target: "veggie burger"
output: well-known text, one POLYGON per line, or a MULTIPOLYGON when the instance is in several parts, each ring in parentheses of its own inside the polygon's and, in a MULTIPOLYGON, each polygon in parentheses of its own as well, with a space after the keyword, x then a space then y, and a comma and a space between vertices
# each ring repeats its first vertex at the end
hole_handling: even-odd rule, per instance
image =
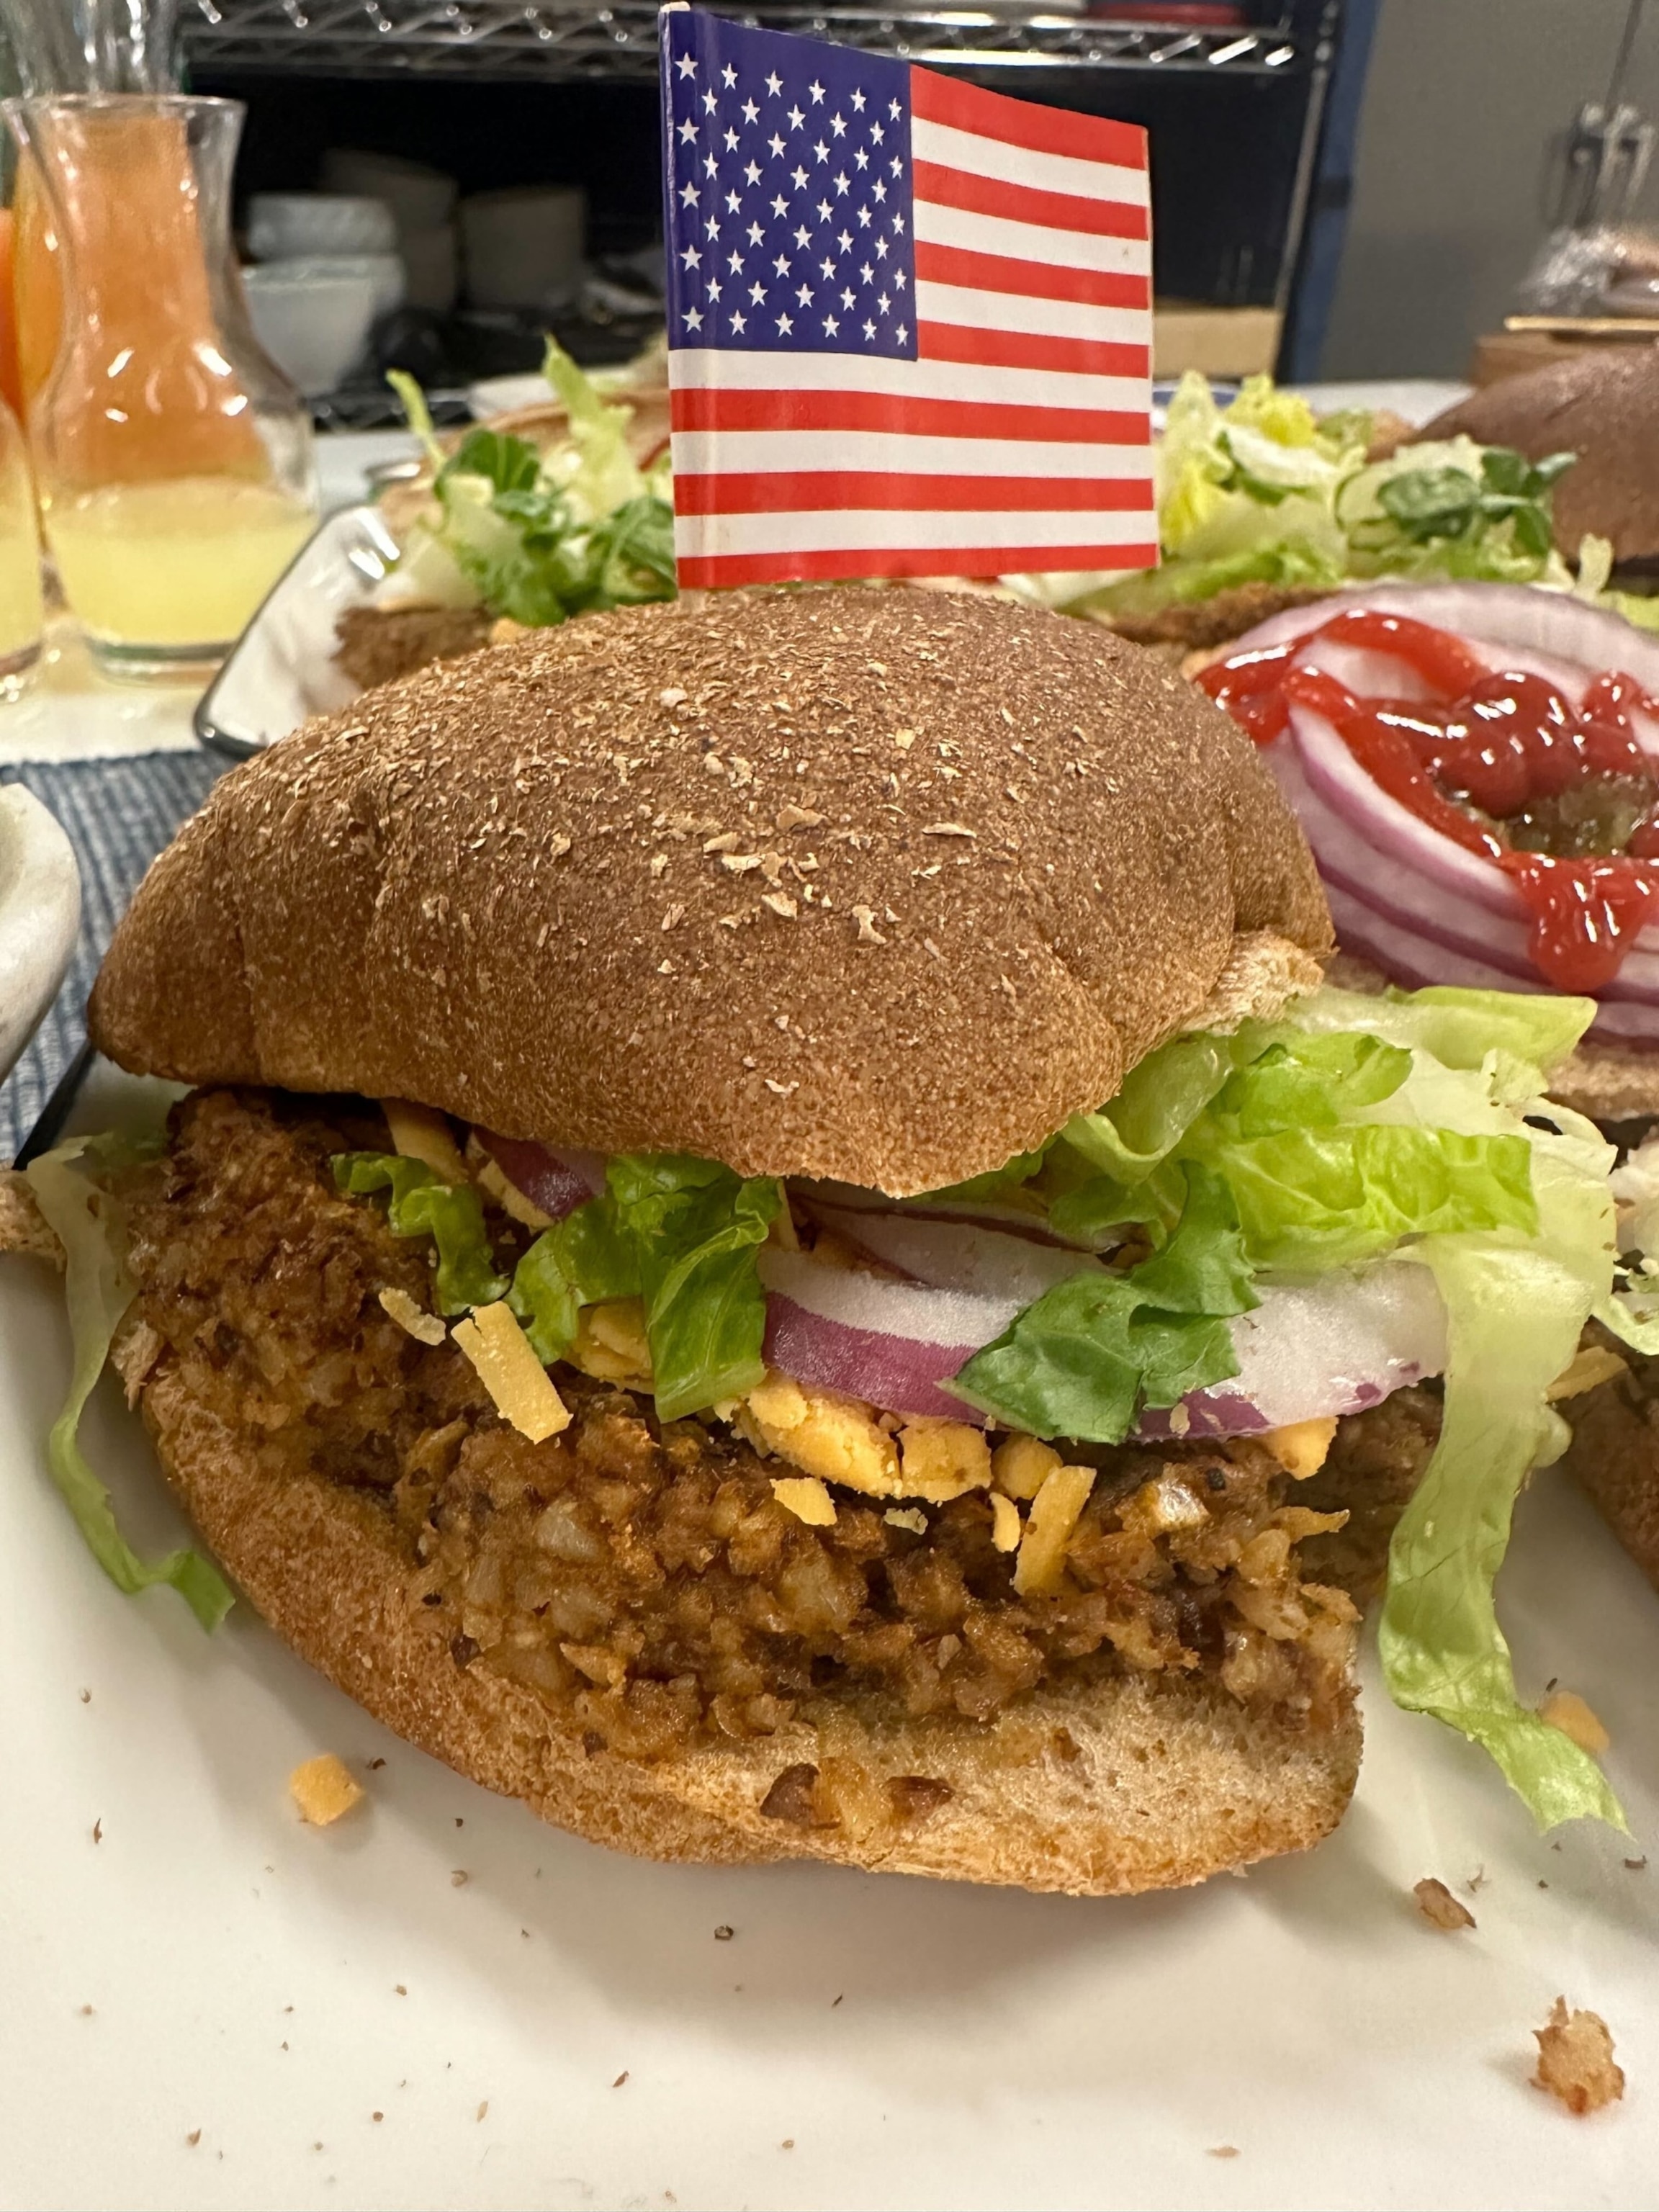
POLYGON ((732 1862, 793 1856, 1092 1893, 1180 1883, 1316 1840, 1338 1821, 1356 1778, 1355 1603, 1398 1507, 1382 1636, 1393 1694, 1480 1741, 1543 1819, 1618 1810, 1594 1761, 1516 1702, 1491 1586, 1515 1491, 1564 1434, 1551 1400, 1595 1380, 1585 1324, 1620 1324, 1609 1146, 1543 1091, 1594 1009, 1583 1001, 1452 989, 1368 998, 1321 987, 1331 925, 1306 844, 1249 738, 1148 655, 1091 627, 999 602, 844 587, 599 615, 374 692, 228 775, 143 883, 94 992, 93 1036, 123 1066, 189 1084, 158 1146, 80 1139, 27 1170, 36 1243, 66 1257, 78 1393, 52 1436, 52 1469, 118 1582, 171 1581, 210 1624, 230 1592, 197 1553, 146 1565, 126 1547, 74 1437, 77 1409, 110 1346, 173 1486, 234 1583, 298 1651, 404 1735, 579 1833, 651 1856, 732 1862))

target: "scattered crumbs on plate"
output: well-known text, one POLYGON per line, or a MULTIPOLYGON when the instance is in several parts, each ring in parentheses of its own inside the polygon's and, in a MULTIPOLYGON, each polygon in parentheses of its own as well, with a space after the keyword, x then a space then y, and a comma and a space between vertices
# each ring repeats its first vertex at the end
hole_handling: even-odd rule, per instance
POLYGON ((1636 1871, 1645 1870, 1648 1865, 1647 1856, 1644 1855, 1638 1857, 1627 1857, 1622 1862, 1626 1870, 1636 1871))
POLYGON ((454 1816, 454 1825, 459 1829, 464 1826, 464 1820, 463 1816, 454 1816))
POLYGON ((91 1832, 91 1838, 94 1844, 101 1844, 103 1831, 101 1815, 95 1819, 91 1832))
POLYGON ((193 2148, 200 2144, 203 2130, 198 2127, 187 2133, 185 2138, 187 2145, 193 2148))
POLYGON ((450 1880, 452 1887, 459 1888, 466 1885, 470 1880, 470 1875, 466 1869, 457 1869, 452 1871, 450 1880))
POLYGON ((312 2144, 312 2148, 314 2153, 320 2153, 325 2149, 325 2144, 320 2141, 316 2141, 312 2144))
POLYGON ((295 2008, 291 2003, 286 2005, 282 2008, 284 2015, 293 2014, 295 2008))
POLYGON ((78 2008, 80 2016, 88 2017, 94 2015, 94 2008, 91 2003, 83 2003, 78 2008))
POLYGON ((1426 1877, 1415 1883, 1413 1893, 1422 1917, 1436 1928, 1447 1933, 1476 1927, 1474 1917, 1438 1878, 1426 1877))
POLYGON ((714 1932, 715 1941, 723 1942, 732 1941, 735 1932, 732 1925, 724 1923, 716 1927, 714 1932))
POLYGON ((1237 2157, 1240 2154, 1237 2147, 1231 2144, 1224 2144, 1208 2148, 1206 2154, 1212 2158, 1227 2160, 1237 2157))
POLYGON ((1533 2032, 1540 2050, 1532 2085, 1553 2095, 1576 2116, 1583 2117, 1624 2097, 1626 2076, 1614 2061, 1613 2039, 1605 2021, 1591 2010, 1569 2009, 1564 1996, 1557 1996, 1547 2027, 1533 2032))
POLYGON ((401 1996, 406 1996, 408 1993, 406 1985, 400 1984, 394 1985, 394 1992, 401 1996))
POLYGON ((1550 1887, 1548 1881, 1542 1878, 1539 1878, 1536 1886, 1540 1890, 1547 1890, 1550 1887))
POLYGON ((1489 1878, 1483 1864, 1478 1868, 1463 1886, 1467 1893, 1472 1896, 1478 1893, 1480 1889, 1486 1885, 1489 1878))
POLYGON ((323 1753, 296 1766, 289 1776, 289 1790, 302 1822, 321 1827, 334 1823, 363 1800, 364 1790, 336 1753, 323 1753))
POLYGON ((377 2124, 382 2122, 384 2118, 383 2111, 376 2110, 371 2112, 371 2121, 377 2124))
POLYGON ((781 2149, 790 2152, 794 2147, 794 2138, 787 2138, 782 2140, 780 2145, 781 2149))
POLYGON ((289 2045, 288 2040, 284 2039, 280 2043, 279 2048, 285 2052, 289 2050, 289 2045))
POLYGON ((613 2081, 611 2085, 613 2089, 619 2088, 626 2083, 630 2076, 628 2069, 624 2069, 613 2081))
POLYGON ((520 1931, 521 1937, 527 1939, 531 1937, 532 1931, 526 1927, 521 1927, 520 1931))
POLYGON ((92 1691, 87 1687, 82 1687, 79 1692, 79 1701, 83 1705, 88 1705, 92 1699, 92 1691))
POLYGON ((838 1994, 832 2002, 831 2009, 836 2008, 842 2003, 845 1993, 838 1994))
POLYGON ((482 2123, 487 2116, 489 2109, 489 2103, 487 2099, 479 2102, 474 2117, 477 2123, 482 2123))
POLYGON ((382 1756, 376 1756, 367 1762, 368 1771, 374 1771, 383 1769, 386 1764, 386 1759, 382 1756))

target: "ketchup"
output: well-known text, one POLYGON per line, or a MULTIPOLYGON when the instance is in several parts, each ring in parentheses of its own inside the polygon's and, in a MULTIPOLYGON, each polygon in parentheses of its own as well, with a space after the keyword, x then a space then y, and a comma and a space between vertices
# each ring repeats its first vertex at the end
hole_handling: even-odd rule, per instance
POLYGON ((1376 786, 1435 830, 1506 873, 1531 915, 1530 957, 1544 979, 1561 990, 1594 994, 1611 982, 1643 928, 1659 919, 1659 763, 1643 749, 1632 719, 1634 713, 1659 718, 1659 702, 1626 674, 1611 670, 1593 678, 1576 708, 1548 679, 1526 672, 1492 671, 1462 639, 1409 617, 1357 607, 1285 643, 1254 648, 1204 668, 1196 683, 1263 745, 1284 733, 1293 703, 1308 707, 1328 722, 1376 786), (1509 831, 1523 824, 1534 835, 1575 800, 1595 808, 1596 791, 1638 793, 1644 810, 1616 852, 1588 854, 1518 848, 1509 831), (1385 655, 1407 667, 1428 690, 1428 698, 1359 697, 1327 672, 1301 665, 1298 655, 1317 639, 1385 655))

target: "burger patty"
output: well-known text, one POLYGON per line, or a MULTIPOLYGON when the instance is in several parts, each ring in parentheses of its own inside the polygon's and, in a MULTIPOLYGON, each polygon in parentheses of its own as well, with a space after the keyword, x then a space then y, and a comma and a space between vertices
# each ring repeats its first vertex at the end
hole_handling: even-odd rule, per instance
MULTIPOLYGON (((629 1756, 659 1757, 713 1734, 754 1736, 836 1692, 876 1698, 911 1716, 952 1712, 985 1722, 1043 1682, 1131 1670, 1208 1670, 1241 1700, 1319 1726, 1346 1703, 1357 1607, 1337 1582, 1304 1578, 1298 1547, 1322 1544, 1340 1574, 1340 1517, 1306 1506, 1273 1455, 1256 1442, 1075 1449, 1099 1469, 1055 1595, 1019 1598, 982 1492, 921 1510, 840 1494, 832 1526, 807 1526, 776 1500, 771 1481, 787 1473, 713 1418, 659 1424, 647 1398, 561 1365, 554 1375, 574 1418, 561 1435, 534 1443, 502 1420, 457 1348, 417 1341, 384 1311, 383 1289, 430 1303, 424 1243, 393 1237, 377 1203, 337 1194, 327 1162, 335 1152, 386 1145, 384 1121, 368 1105, 222 1090, 195 1092, 173 1110, 165 1155, 132 1176, 125 1196, 145 1362, 176 1364, 183 1382, 274 1484, 312 1474, 380 1498, 407 1552, 409 1603, 442 1611, 455 1664, 492 1668, 537 1689, 599 1744, 629 1756)), ((1402 1498, 1433 1445, 1437 1408, 1425 1394, 1409 1392, 1343 1424, 1322 1487, 1340 1492, 1341 1470, 1402 1498)), ((506 1264, 528 1234, 494 1211, 489 1221, 506 1264)))

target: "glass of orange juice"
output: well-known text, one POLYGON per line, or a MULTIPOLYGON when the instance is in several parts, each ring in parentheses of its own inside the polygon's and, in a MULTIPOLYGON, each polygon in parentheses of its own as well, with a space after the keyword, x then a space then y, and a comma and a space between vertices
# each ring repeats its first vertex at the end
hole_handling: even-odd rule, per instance
POLYGON ((21 430, 4 398, 0 395, 0 697, 7 695, 40 656, 44 625, 39 535, 31 478, 21 430))
POLYGON ((6 103, 6 112, 25 149, 30 188, 42 193, 54 243, 52 275, 62 301, 35 301, 20 255, 19 319, 26 386, 35 311, 50 311, 57 343, 50 372, 27 400, 27 427, 41 514, 66 600, 106 673, 137 678, 178 676, 222 658, 315 525, 310 422, 300 400, 252 337, 229 243, 230 177, 244 110, 235 102, 185 95, 40 97, 6 103))

